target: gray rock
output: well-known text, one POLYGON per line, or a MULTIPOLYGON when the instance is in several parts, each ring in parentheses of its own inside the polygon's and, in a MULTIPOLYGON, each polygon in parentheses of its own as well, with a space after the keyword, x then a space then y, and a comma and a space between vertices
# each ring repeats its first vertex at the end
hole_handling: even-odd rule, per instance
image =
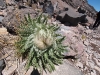
POLYGON ((77 24, 86 18, 86 15, 76 12, 72 9, 68 9, 68 11, 64 11, 60 13, 57 17, 57 20, 62 21, 60 22, 65 23, 68 22, 72 24, 70 25, 75 25, 73 26, 79 25, 77 24))
POLYGON ((44 75, 85 75, 81 72, 81 71, 69 62, 70 61, 64 60, 62 65, 56 66, 56 70, 50 74, 50 73, 47 72, 47 74, 45 72, 44 75))
POLYGON ((58 6, 58 1, 53 5, 54 9, 54 12, 57 12, 58 6))
POLYGON ((0 16, 0 21, 1 23, 4 17, 2 16, 0 16))
POLYGON ((47 1, 43 6, 43 11, 44 13, 48 13, 49 15, 53 15, 54 11, 54 8, 51 2, 52 1, 47 1))
POLYGON ((89 65, 87 66, 91 66, 89 67, 94 68, 95 64, 92 60, 90 60, 88 61, 89 65))
POLYGON ((100 54, 99 53, 95 53, 94 51, 94 56, 98 59, 100 59, 100 54))
POLYGON ((4 0, 0 0, 0 9, 5 9, 6 7, 6 2, 5 4, 4 0))
POLYGON ((2 60, 4 59, 0 60, 0 75, 2 75, 2 71, 5 67, 6 66, 4 60, 2 60))
POLYGON ((65 25, 61 26, 60 27, 60 28, 66 30, 70 30, 70 27, 64 26, 65 25))

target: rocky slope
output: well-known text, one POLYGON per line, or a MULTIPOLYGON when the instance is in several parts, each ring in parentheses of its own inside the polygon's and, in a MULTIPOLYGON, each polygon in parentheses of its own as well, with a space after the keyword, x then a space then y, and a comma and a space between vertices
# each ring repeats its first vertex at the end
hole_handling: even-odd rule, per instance
POLYGON ((89 4, 88 5, 88 0, 66 0, 62 0, 64 1, 71 6, 76 9, 77 7, 83 4, 83 1, 84 1, 84 7, 86 11, 88 16, 93 17, 94 17, 97 12, 94 8, 94 7, 89 4))
MULTIPOLYGON (((76 26, 70 26, 66 26, 66 24, 62 24, 62 23, 56 20, 51 21, 51 19, 49 19, 50 24, 51 23, 58 24, 60 27, 59 33, 65 36, 67 36, 66 37, 63 43, 64 44, 68 46, 66 50, 68 50, 68 52, 64 52, 65 57, 62 65, 56 66, 55 65, 56 69, 57 70, 50 74, 51 73, 45 73, 44 71, 44 75, 99 75, 100 73, 100 28, 99 26, 98 30, 91 30, 86 26, 82 26, 81 23, 76 26)), ((14 27, 18 25, 18 23, 16 23, 20 17, 20 15, 22 20, 23 16, 23 12, 24 14, 28 14, 28 10, 32 11, 29 13, 35 15, 39 12, 40 12, 40 8, 39 10, 33 8, 26 5, 24 6, 26 7, 19 9, 18 7, 16 10, 16 4, 14 1, 14 0, 6 0, 7 1, 8 1, 8 5, 2 9, 0 10, 2 10, 0 14, 0 64, 4 64, 1 59, 4 59, 6 66, 6 67, 1 69, 1 66, 4 66, 2 65, 0 65, 0 74, 3 73, 3 75, 39 75, 34 73, 32 66, 26 73, 25 66, 24 68, 26 61, 22 61, 20 57, 20 59, 18 59, 15 54, 16 53, 16 49, 14 45, 15 42, 18 36, 9 33, 7 27, 10 28, 10 26, 14 27), (3 22, 6 24, 4 25, 2 25, 3 22), (20 14, 16 13, 19 12, 20 12, 20 14), (2 19, 5 20, 2 22, 2 19), (10 19, 9 17, 10 15, 10 19), (3 27, 4 26, 6 27, 3 27)), ((76 9, 77 5, 82 3, 82 1, 77 0, 51 0, 54 5, 57 1, 58 3, 59 10, 61 10, 65 7, 69 7, 67 8, 73 10, 74 11, 70 14, 76 14, 76 9), (67 1, 69 1, 68 3, 67 1), (74 4, 72 3, 76 3, 74 4), (70 4, 71 6, 69 6, 70 4), (75 5, 73 6, 71 5, 75 5)), ((88 23, 92 23, 94 21, 91 17, 87 16, 87 18, 89 22, 84 24, 88 25, 88 23)), ((87 4, 87 10, 92 11, 95 13, 96 12, 92 7, 87 4)), ((2 7, 7 5, 3 4, 2 7)), ((5 0, 3 0, 0 0, 1 2, 5 0)), ((84 1, 87 3, 87 0, 84 1)), ((67 21, 66 20, 67 25, 68 25, 67 21)), ((16 0, 16 1, 20 1, 18 0, 16 0)), ((33 16, 32 16, 33 18, 35 17, 33 16)), ((74 19, 75 21, 75 18, 74 19)))

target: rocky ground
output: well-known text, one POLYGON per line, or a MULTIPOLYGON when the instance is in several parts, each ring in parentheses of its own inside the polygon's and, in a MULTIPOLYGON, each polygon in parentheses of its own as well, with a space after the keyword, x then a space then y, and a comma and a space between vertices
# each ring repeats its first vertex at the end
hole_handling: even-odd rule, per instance
MULTIPOLYGON (((47 73, 47 74, 44 72, 44 75, 96 75, 100 75, 100 27, 96 30, 92 30, 88 28, 88 26, 89 25, 93 23, 94 21, 93 19, 87 16, 88 22, 89 23, 85 23, 86 26, 82 26, 83 24, 81 24, 81 23, 76 26, 65 26, 69 24, 67 21, 66 24, 62 24, 62 23, 58 21, 54 21, 50 23, 58 24, 60 26, 60 30, 58 32, 66 37, 63 43, 64 44, 68 46, 66 50, 68 50, 68 52, 64 52, 65 57, 63 61, 63 64, 58 66, 55 66, 57 70, 50 74, 51 73, 47 73)), ((25 68, 24 68, 26 61, 22 61, 21 58, 19 60, 16 56, 16 48, 14 47, 14 43, 16 40, 18 36, 17 35, 13 35, 7 31, 9 31, 10 30, 6 27, 10 27, 10 25, 13 25, 15 27, 18 23, 15 26, 15 23, 18 22, 19 17, 16 12, 16 11, 21 13, 20 14, 24 11, 24 14, 26 14, 29 12, 25 12, 25 10, 30 11, 30 14, 34 16, 36 16, 37 12, 33 10, 31 9, 33 8, 27 7, 26 9, 18 10, 20 9, 14 10, 17 8, 12 5, 16 4, 12 1, 14 0, 9 1, 10 0, 5 0, 9 2, 8 3, 8 7, 2 11, 0 11, 0 75, 1 75, 1 71, 3 75, 37 75, 39 74, 34 74, 32 67, 26 72, 25 68), (17 15, 17 22, 15 18, 12 17, 15 16, 17 15), (5 22, 6 25, 1 24, 4 22, 5 22), (1 61, 2 58, 5 62, 1 61), (8 16, 6 15, 10 15, 10 19, 8 16), (1 70, 1 66, 3 67, 1 70), (10 12, 14 11, 13 12, 13 13, 10 12), (6 63, 6 67, 5 65, 6 63), (3 19, 3 22, 2 21, 3 19)), ((62 7, 66 5, 69 9, 73 9, 74 13, 76 10, 71 7, 67 4, 59 0, 59 3, 62 3, 58 6, 61 7, 62 7)), ((5 6, 5 4, 1 5, 4 6, 5 6)), ((55 3, 54 0, 53 1, 53 3, 55 3)), ((21 16, 23 16, 22 14, 21 16)))

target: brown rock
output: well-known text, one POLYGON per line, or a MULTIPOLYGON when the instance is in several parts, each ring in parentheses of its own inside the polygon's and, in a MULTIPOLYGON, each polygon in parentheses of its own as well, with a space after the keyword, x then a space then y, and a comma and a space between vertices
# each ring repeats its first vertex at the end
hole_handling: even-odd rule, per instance
POLYGON ((16 32, 15 31, 20 24, 23 19, 24 21, 24 16, 27 16, 29 13, 32 19, 33 18, 37 16, 37 12, 35 11, 31 8, 25 8, 23 9, 18 9, 14 10, 11 12, 6 15, 8 16, 5 16, 2 22, 5 27, 7 28, 8 32, 10 32, 12 34, 16 34, 16 32))

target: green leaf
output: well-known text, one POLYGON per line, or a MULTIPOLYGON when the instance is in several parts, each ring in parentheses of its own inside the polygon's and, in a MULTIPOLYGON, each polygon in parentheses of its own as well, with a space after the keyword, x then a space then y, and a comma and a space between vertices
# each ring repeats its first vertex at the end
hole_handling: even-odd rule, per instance
POLYGON ((41 23, 42 14, 41 13, 37 19, 37 23, 41 23))
POLYGON ((33 39, 34 35, 32 33, 28 38, 25 44, 25 49, 26 49, 30 48, 33 44, 33 39))
POLYGON ((34 68, 38 69, 39 66, 36 58, 35 57, 32 59, 32 63, 34 67, 34 68))
POLYGON ((29 13, 28 15, 28 22, 32 23, 32 20, 29 13))
POLYGON ((45 54, 45 58, 49 65, 49 71, 51 72, 55 70, 54 64, 51 62, 51 59, 50 61, 47 54, 45 54))

